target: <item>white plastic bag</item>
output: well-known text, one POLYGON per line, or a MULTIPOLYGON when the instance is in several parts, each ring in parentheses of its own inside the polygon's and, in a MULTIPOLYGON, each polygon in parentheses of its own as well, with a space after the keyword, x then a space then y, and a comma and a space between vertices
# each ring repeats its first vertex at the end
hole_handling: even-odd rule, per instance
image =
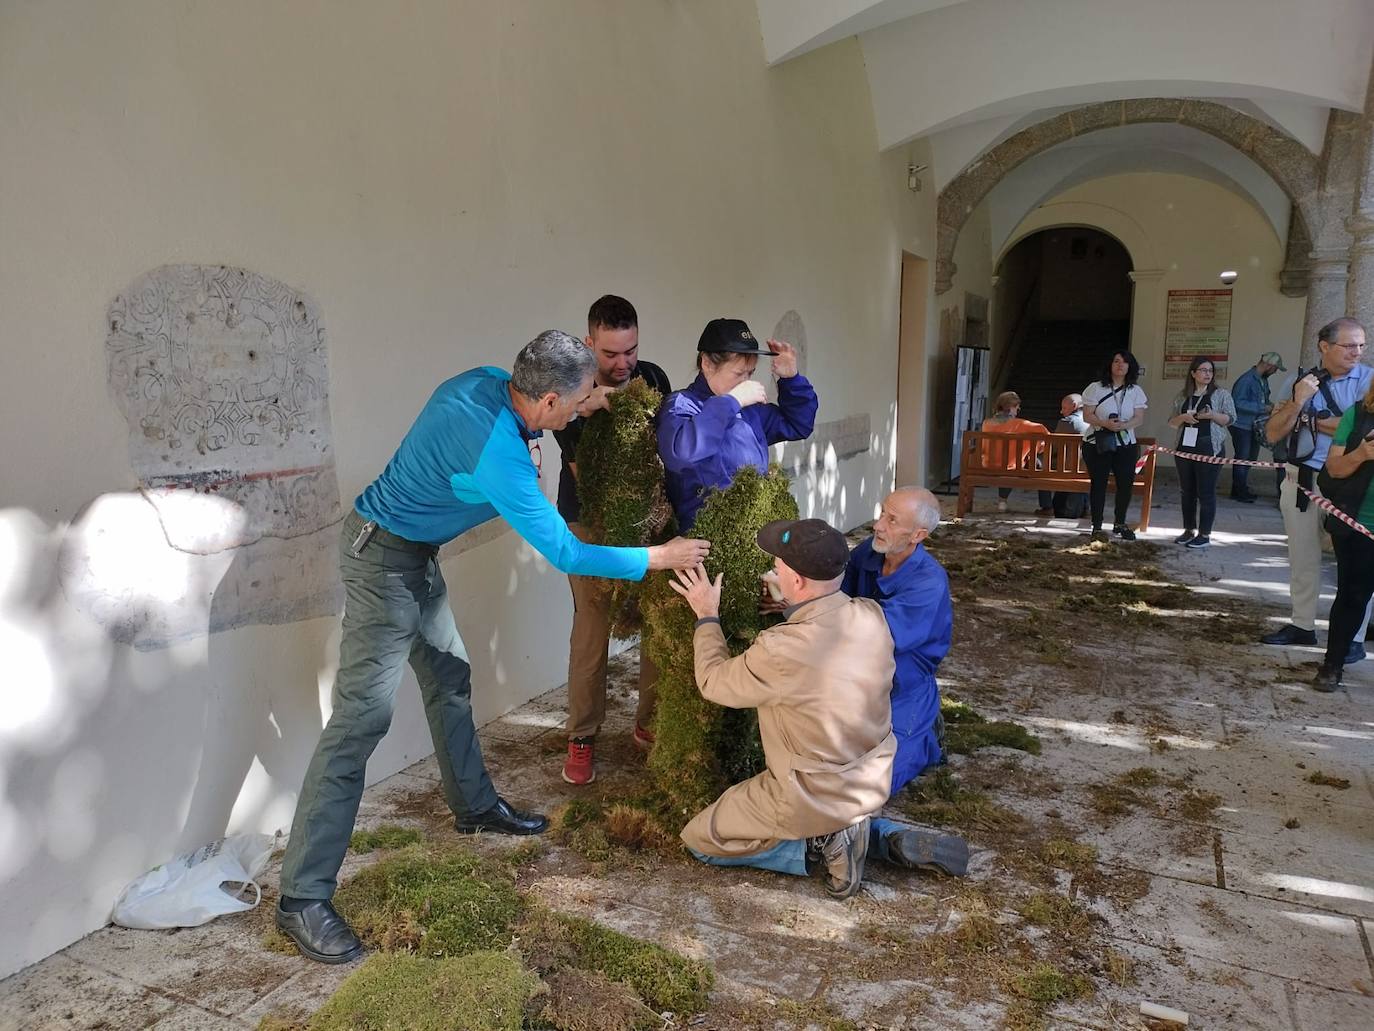
POLYGON ((242 834, 221 839, 179 856, 139 877, 124 889, 115 905, 112 916, 113 922, 125 927, 147 929, 198 926, 220 915, 250 910, 260 902, 261 892, 255 881, 266 866, 274 845, 274 837, 261 834, 242 834), (248 887, 252 889, 252 901, 241 897, 248 887))

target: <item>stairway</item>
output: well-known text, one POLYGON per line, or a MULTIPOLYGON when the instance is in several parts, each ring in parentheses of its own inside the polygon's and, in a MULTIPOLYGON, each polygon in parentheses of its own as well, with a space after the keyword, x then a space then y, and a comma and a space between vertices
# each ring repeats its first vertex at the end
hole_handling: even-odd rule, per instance
POLYGON ((1060 399, 1067 393, 1079 392, 1098 375, 1105 360, 1115 351, 1126 347, 1129 339, 1130 321, 1081 321, 1037 322, 1028 327, 1018 352, 1013 358, 1011 371, 1004 389, 1013 390, 1022 398, 1021 417, 1046 424, 1052 431, 1059 418, 1060 399))

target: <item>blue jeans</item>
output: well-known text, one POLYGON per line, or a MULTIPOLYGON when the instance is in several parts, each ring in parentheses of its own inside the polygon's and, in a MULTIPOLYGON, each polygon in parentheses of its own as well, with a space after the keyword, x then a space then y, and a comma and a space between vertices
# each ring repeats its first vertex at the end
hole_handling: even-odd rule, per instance
POLYGON ((807 876, 805 840, 783 840, 767 850, 746 856, 724 857, 707 856, 693 849, 688 850, 700 861, 710 865, 726 867, 748 866, 798 876, 807 876))

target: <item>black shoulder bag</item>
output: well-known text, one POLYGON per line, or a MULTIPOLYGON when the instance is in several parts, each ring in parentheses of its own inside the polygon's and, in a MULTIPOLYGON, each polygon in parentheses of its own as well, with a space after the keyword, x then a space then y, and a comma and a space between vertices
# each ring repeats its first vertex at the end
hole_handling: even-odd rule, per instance
MULTIPOLYGON (((1094 427, 1094 434, 1087 440, 1095 447, 1097 454, 1107 454, 1116 451, 1119 445, 1118 432, 1101 427, 1094 427)), ((1106 397, 1098 401, 1094 406, 1095 412, 1105 403, 1121 392, 1124 398, 1124 391, 1129 388, 1125 386, 1115 389, 1106 397)))
MULTIPOLYGON (((1364 461, 1350 477, 1340 478, 1332 476, 1325 465, 1317 474, 1316 483, 1321 495, 1354 520, 1374 479, 1374 461, 1364 461)), ((1374 427, 1374 415, 1361 404, 1346 446, 1347 451, 1359 446, 1374 427)), ((1338 518, 1328 513, 1324 518, 1324 526, 1333 537, 1356 532, 1338 518)))

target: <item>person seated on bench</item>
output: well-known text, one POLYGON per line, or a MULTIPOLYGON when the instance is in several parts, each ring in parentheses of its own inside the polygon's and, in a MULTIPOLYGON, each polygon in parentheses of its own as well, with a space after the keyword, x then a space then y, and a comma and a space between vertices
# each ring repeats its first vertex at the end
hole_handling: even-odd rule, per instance
MULTIPOLYGON (((1071 393, 1061 398, 1061 417, 1054 430, 1057 434, 1075 433, 1085 440, 1092 430, 1083 417, 1083 399, 1081 394, 1071 393)), ((1088 506, 1088 493, 1056 491, 1053 495, 1053 508, 1055 516, 1059 518, 1081 519, 1085 516, 1088 506)))
MULTIPOLYGON (((1049 434, 1047 428, 1042 424, 1019 418, 1021 399, 1014 391, 1005 391, 996 399, 996 413, 982 423, 981 432, 988 433, 1022 434, 1027 433, 1049 434)), ((982 458, 985 466, 1003 464, 1007 470, 1017 470, 1026 466, 1032 459, 1032 445, 1027 441, 1018 448, 1010 445, 1002 446, 985 442, 982 458)), ((1038 491, 1037 516, 1053 516, 1053 501, 1051 491, 1038 491)), ((1012 488, 998 488, 999 499, 997 507, 999 512, 1007 512, 1006 500, 1012 493, 1012 488)), ((1041 463, 1038 447, 1034 459, 1037 469, 1041 463)))
POLYGON ((696 682, 704 699, 733 708, 757 708, 766 770, 730 788, 686 825, 680 836, 696 858, 715 866, 749 866, 803 876, 825 871, 825 889, 833 898, 848 898, 860 888, 871 835, 876 832, 880 857, 908 867, 935 865, 962 875, 967 869, 967 846, 960 840, 872 817, 887 802, 897 744, 893 735, 889 696, 895 668, 892 640, 881 607, 871 599, 851 598, 839 590, 849 554, 844 535, 821 519, 770 521, 756 534, 759 547, 775 557, 775 570, 786 607, 783 622, 763 630, 745 652, 732 658, 719 621, 721 577, 712 582, 702 567, 683 572, 672 585, 697 615, 694 644, 696 682))

